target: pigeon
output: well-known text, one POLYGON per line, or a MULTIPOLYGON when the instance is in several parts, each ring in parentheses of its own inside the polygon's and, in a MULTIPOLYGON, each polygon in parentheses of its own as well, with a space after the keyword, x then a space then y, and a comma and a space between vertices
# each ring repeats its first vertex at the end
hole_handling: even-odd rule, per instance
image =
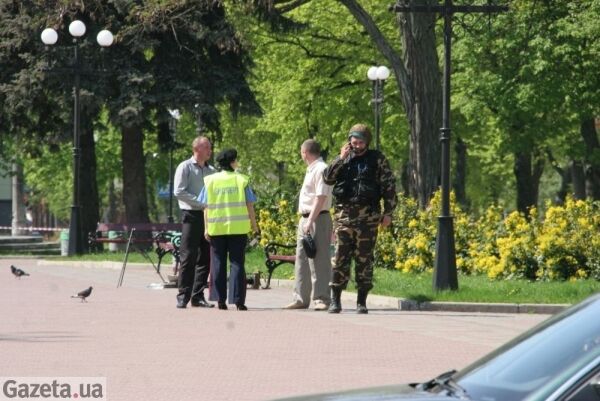
POLYGON ((16 276, 15 277, 20 279, 22 275, 23 276, 29 276, 29 274, 13 265, 10 266, 12 274, 16 276))
POLYGON ((72 295, 71 298, 80 298, 81 300, 81 302, 87 302, 85 298, 89 297, 92 291, 93 287, 90 286, 90 287, 77 293, 77 295, 72 295))

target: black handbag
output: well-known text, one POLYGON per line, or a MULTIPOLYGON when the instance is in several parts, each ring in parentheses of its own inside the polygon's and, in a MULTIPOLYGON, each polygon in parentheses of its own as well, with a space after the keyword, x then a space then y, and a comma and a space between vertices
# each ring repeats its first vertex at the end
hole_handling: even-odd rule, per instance
POLYGON ((316 255, 317 250, 315 242, 311 234, 305 234, 302 238, 302 245, 307 257, 313 259, 316 255))

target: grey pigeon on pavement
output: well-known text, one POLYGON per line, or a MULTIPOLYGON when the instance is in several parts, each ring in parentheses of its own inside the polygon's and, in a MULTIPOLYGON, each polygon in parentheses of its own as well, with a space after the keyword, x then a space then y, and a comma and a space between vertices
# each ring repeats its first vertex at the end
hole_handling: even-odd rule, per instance
POLYGON ((93 287, 90 286, 90 287, 77 293, 77 295, 74 295, 70 297, 73 298, 80 298, 81 300, 81 302, 87 302, 85 298, 89 297, 92 291, 93 287))
POLYGON ((11 265, 11 271, 14 276, 15 274, 15 277, 20 279, 22 275, 23 276, 29 276, 29 274, 13 265, 11 265))

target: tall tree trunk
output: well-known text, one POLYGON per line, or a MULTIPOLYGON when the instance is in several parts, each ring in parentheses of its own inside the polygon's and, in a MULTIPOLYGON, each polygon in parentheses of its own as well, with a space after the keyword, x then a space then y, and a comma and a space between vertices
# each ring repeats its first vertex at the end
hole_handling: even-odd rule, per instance
POLYGON ((463 208, 469 208, 469 202, 466 195, 466 186, 467 164, 467 144, 459 137, 456 138, 455 148, 456 158, 454 179, 453 186, 457 201, 463 208))
POLYGON ((144 135, 141 126, 122 126, 121 148, 123 184, 123 201, 125 209, 125 221, 129 223, 144 223, 149 222, 148 211, 148 205, 146 193, 146 181, 145 160, 143 148, 143 143, 144 135))
POLYGON ((401 167, 400 172, 400 180, 401 184, 402 192, 404 196, 408 197, 410 193, 409 182, 409 167, 408 162, 404 162, 401 167))
MULTIPOLYGON (((555 204, 562 205, 566 199, 566 197, 569 191, 569 186, 572 180, 572 178, 569 167, 563 169, 558 162, 554 157, 552 152, 550 149, 546 149, 546 154, 550 163, 552 167, 557 173, 560 176, 561 180, 560 186, 557 191, 555 197, 553 201, 555 204)), ((569 162, 568 166, 569 164, 573 162, 569 162)))
POLYGON ((96 177, 97 167, 95 151, 95 144, 93 136, 93 118, 89 115, 81 119, 82 123, 80 131, 81 161, 79 185, 80 190, 79 194, 81 210, 81 229, 84 235, 83 244, 84 252, 88 250, 87 236, 89 232, 95 232, 97 224, 99 221, 99 198, 96 177))
POLYGON ((600 154, 600 145, 595 125, 595 119, 591 116, 590 118, 586 118, 581 121, 580 132, 586 146, 584 173, 585 174, 586 190, 587 197, 596 200, 600 200, 600 162, 598 162, 600 154))
POLYGON ((285 174, 285 162, 281 161, 277 161, 278 184, 280 192, 282 190, 284 186, 285 174))
POLYGON ((112 178, 108 180, 107 187, 107 193, 108 203, 104 211, 102 219, 104 223, 123 223, 119 218, 118 210, 118 200, 115 191, 115 186, 114 179, 112 178))
POLYGON ((543 158, 539 157, 534 157, 530 151, 521 151, 515 153, 514 172, 516 178, 517 192, 517 207, 518 211, 523 213, 528 216, 530 207, 537 207, 538 200, 539 186, 540 179, 543 172, 544 162, 543 158))
MULTIPOLYGON (((437 190, 440 180, 440 168, 441 148, 439 140, 442 117, 442 89, 435 33, 435 15, 427 13, 410 13, 408 14, 398 14, 397 20, 399 24, 403 49, 403 57, 409 80, 411 97, 408 102, 404 103, 406 113, 411 128, 409 164, 409 184, 411 195, 418 199, 421 208, 426 208, 432 195, 437 190)), ((432 3, 432 1, 425 1, 422 3, 432 3)), ((404 87, 400 86, 404 92, 404 87)))
POLYGON ((24 228, 27 226, 27 221, 25 215, 24 189, 23 168, 20 162, 15 160, 12 164, 12 194, 11 192, 12 206, 11 235, 13 236, 28 235, 31 233, 24 228))
POLYGON ((584 200, 586 197, 585 178, 583 166, 582 162, 576 161, 572 161, 570 167, 571 177, 573 184, 573 194, 575 199, 580 200, 584 200))
MULTIPOLYGON (((411 129, 409 163, 409 182, 410 194, 417 199, 422 208, 427 206, 433 193, 438 187, 440 171, 440 154, 439 131, 441 120, 442 91, 435 35, 435 15, 428 13, 399 14, 397 18, 402 38, 403 50, 403 58, 396 52, 383 35, 370 16, 356 0, 339 0, 366 30, 377 48, 389 63, 400 89, 402 101, 411 129)), ((433 0, 427 0, 422 3, 434 3, 433 0)))

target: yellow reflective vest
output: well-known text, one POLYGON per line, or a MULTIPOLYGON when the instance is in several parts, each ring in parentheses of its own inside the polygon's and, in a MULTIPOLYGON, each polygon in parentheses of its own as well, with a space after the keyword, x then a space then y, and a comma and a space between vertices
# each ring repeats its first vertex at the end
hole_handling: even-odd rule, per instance
POLYGON ((209 235, 223 235, 246 234, 250 232, 251 226, 246 203, 245 190, 248 184, 249 180, 247 176, 235 172, 223 171, 205 177, 204 181, 207 193, 207 226, 209 235))

